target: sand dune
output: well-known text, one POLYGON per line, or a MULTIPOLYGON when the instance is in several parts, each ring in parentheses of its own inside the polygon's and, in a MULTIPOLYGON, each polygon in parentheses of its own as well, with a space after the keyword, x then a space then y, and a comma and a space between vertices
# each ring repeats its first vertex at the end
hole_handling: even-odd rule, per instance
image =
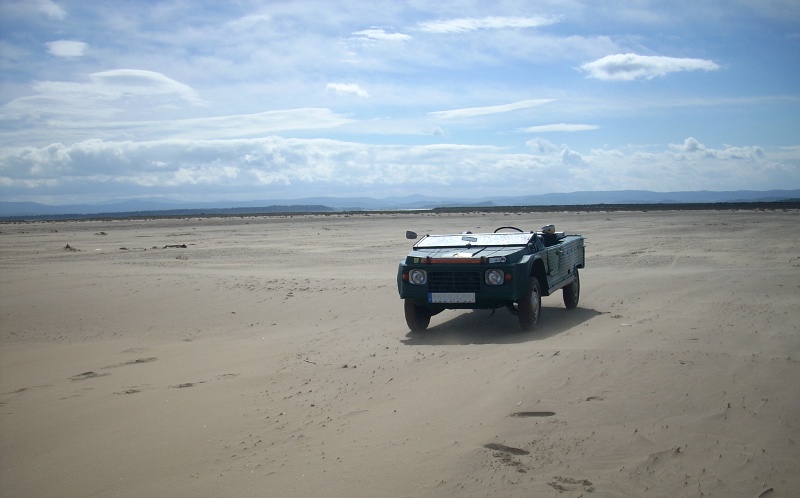
POLYGON ((800 225, 797 211, 481 214, 396 214, 61 222, 0 224, 0 495, 13 496, 794 496, 800 495, 800 225), (435 316, 425 334, 408 333, 395 285, 396 265, 409 249, 405 230, 427 233, 486 231, 508 224, 535 230, 546 223, 587 237, 587 268, 581 273, 582 297, 578 310, 566 311, 559 295, 546 298, 538 330, 522 334, 508 311, 451 311, 435 316))

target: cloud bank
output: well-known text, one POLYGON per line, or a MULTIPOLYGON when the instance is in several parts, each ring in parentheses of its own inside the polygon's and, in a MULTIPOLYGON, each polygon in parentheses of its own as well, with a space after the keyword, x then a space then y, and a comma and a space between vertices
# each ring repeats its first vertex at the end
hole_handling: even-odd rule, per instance
POLYGON ((640 189, 661 191, 703 189, 713 180, 716 190, 735 190, 743 178, 755 189, 785 188, 800 181, 800 150, 786 151, 779 159, 758 146, 710 148, 692 137, 661 150, 594 149, 588 155, 540 138, 529 141, 530 153, 513 153, 496 147, 447 144, 420 146, 386 146, 321 139, 290 139, 271 136, 262 138, 221 140, 163 140, 142 142, 89 140, 71 145, 55 144, 46 146, 3 149, 0 154, 0 194, 5 199, 28 198, 33 191, 37 197, 68 202, 76 192, 124 197, 126 192, 168 193, 190 199, 208 191, 230 199, 245 192, 251 198, 285 198, 312 195, 336 195, 344 186, 374 196, 404 195, 411 192, 435 194, 443 188, 456 187, 464 195, 486 196, 499 177, 509 180, 498 192, 509 195, 539 192, 545 184, 549 191, 640 189))

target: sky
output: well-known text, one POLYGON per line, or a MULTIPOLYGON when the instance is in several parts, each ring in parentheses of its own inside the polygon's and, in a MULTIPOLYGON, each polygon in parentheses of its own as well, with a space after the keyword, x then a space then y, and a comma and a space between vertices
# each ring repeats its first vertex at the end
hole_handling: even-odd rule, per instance
POLYGON ((581 191, 636 190, 667 191, 800 189, 800 0, 405 0, 230 0, 140 0, 97 2, 93 0, 3 0, 0 4, 0 200, 62 204, 137 199, 214 200, 276 200, 317 196, 382 198, 417 194, 438 197, 478 198, 581 191))

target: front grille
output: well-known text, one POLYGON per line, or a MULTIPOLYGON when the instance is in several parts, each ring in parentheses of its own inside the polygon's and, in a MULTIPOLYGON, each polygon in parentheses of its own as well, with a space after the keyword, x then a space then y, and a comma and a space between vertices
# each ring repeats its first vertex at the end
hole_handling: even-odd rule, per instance
POLYGON ((428 288, 429 292, 479 292, 481 284, 481 271, 462 271, 458 272, 442 271, 430 271, 428 279, 428 288))

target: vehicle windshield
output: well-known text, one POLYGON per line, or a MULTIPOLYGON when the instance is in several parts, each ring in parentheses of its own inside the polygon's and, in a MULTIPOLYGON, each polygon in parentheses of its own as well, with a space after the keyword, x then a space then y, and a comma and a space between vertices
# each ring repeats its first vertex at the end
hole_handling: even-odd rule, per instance
POLYGON ((415 244, 413 248, 436 248, 459 247, 488 246, 526 246, 534 234, 529 232, 527 233, 495 233, 473 234, 433 235, 428 235, 424 237, 415 244))

